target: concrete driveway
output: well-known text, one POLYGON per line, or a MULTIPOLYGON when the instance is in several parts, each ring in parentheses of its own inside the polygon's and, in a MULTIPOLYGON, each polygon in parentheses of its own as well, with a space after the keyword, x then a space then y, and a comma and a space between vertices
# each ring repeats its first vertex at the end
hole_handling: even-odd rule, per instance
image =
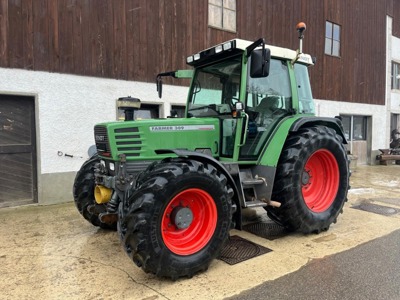
MULTIPOLYGON (((299 269, 310 261, 351 249, 361 244, 386 235, 400 228, 400 215, 396 209, 400 209, 400 165, 388 166, 358 166, 351 178, 351 190, 343 213, 327 232, 316 235, 288 234, 276 239, 268 240, 244 231, 233 230, 230 235, 237 235, 273 251, 231 266, 220 260, 215 260, 207 272, 201 273, 190 279, 171 280, 158 278, 153 275, 145 273, 133 264, 123 250, 116 232, 102 230, 94 227, 83 219, 76 210, 73 203, 49 206, 30 206, 0 209, 0 275, 0 299, 141 299, 145 300, 166 299, 224 299, 268 281, 274 280, 299 269), (358 205, 365 205, 375 204, 395 208, 395 213, 385 215, 353 208, 358 205)), ((252 216, 260 211, 250 211, 252 216)))

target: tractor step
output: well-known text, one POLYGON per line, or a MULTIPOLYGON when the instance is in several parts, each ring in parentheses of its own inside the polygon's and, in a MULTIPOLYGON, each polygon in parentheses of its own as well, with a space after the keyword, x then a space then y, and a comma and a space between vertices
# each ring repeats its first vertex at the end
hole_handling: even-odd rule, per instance
POLYGON ((260 201, 262 200, 255 200, 257 199, 250 201, 246 201, 245 203, 245 207, 263 207, 267 206, 280 207, 281 205, 281 203, 276 201, 270 200, 260 201))
POLYGON ((243 179, 242 184, 244 188, 248 187, 252 187, 256 185, 266 184, 265 183, 263 179, 252 179, 250 180, 244 180, 243 179))
POLYGON ((255 200, 251 201, 246 201, 245 203, 245 207, 251 208, 254 207, 263 207, 268 205, 267 203, 259 200, 255 200))

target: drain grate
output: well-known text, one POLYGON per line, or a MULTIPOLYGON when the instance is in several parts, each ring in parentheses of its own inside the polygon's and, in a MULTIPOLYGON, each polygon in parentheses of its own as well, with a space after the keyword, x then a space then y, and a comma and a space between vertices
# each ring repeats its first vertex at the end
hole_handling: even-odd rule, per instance
POLYGON ((392 207, 385 206, 369 203, 363 203, 361 204, 356 206, 352 206, 352 208, 361 210, 386 216, 397 214, 400 210, 392 207))
POLYGON ((230 265, 236 264, 272 251, 271 249, 258 245, 252 242, 238 236, 231 236, 226 244, 222 249, 219 259, 225 262, 230 265))
POLYGON ((263 222, 259 222, 261 223, 254 223, 248 224, 243 226, 243 230, 247 231, 260 237, 261 237, 265 238, 269 240, 273 240, 285 236, 287 233, 285 229, 281 226, 275 223, 267 222, 269 223, 263 222))

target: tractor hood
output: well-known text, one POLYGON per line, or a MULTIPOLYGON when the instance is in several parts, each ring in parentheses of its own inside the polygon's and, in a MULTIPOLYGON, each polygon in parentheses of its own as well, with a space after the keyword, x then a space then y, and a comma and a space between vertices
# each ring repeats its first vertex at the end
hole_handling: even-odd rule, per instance
POLYGON ((172 118, 168 119, 158 119, 105 123, 99 124, 94 127, 94 137, 98 153, 102 158, 116 161, 120 160, 119 154, 125 154, 127 160, 157 160, 163 158, 163 155, 157 155, 155 151, 162 149, 176 149, 206 152, 215 157, 218 156, 220 129, 219 119, 215 118, 172 118))

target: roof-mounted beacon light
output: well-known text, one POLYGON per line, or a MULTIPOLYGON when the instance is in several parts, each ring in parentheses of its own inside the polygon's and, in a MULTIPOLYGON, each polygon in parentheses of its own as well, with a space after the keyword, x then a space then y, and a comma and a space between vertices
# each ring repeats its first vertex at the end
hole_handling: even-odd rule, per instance
POLYGON ((299 46, 299 53, 303 53, 302 50, 302 44, 304 36, 303 34, 306 29, 306 24, 303 22, 299 22, 296 27, 297 30, 299 34, 300 45, 299 46))
POLYGON ((301 57, 303 53, 303 47, 302 43, 303 43, 304 34, 303 34, 306 29, 306 24, 303 22, 299 22, 296 27, 297 30, 299 34, 299 41, 300 39, 299 49, 296 50, 296 57, 292 60, 292 64, 296 63, 301 57))

